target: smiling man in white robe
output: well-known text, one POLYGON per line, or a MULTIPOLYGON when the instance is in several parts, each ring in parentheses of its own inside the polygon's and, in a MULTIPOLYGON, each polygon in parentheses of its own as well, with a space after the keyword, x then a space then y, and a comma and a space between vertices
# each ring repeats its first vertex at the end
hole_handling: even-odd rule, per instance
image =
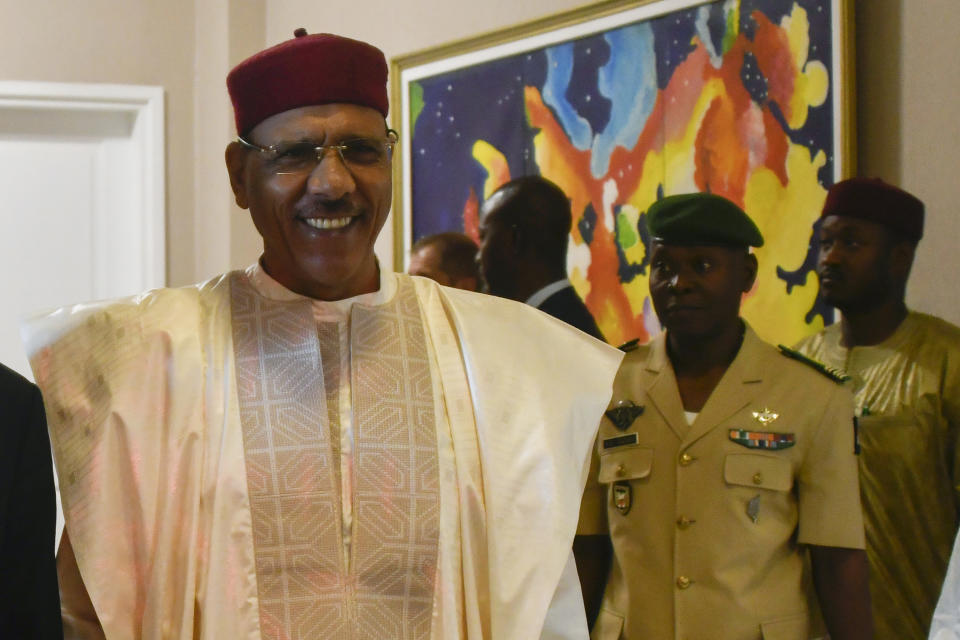
POLYGON ((227 78, 239 136, 225 151, 235 201, 250 214, 264 242, 258 263, 189 288, 154 290, 132 298, 66 308, 28 323, 25 332, 35 376, 44 392, 67 524, 58 560, 67 637, 233 640, 332 638, 585 638, 582 601, 570 551, 593 438, 609 396, 620 353, 527 306, 384 271, 372 250, 390 207, 392 155, 398 136, 387 128, 386 62, 380 50, 356 40, 298 30, 296 37, 241 62, 227 78))

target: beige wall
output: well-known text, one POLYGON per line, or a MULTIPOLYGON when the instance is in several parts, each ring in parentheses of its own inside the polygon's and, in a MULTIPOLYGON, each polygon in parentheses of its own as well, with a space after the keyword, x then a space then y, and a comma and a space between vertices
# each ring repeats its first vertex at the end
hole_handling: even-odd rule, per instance
POLYGON ((898 184, 920 197, 926 203, 926 229, 918 250, 907 298, 911 307, 939 315, 960 325, 960 255, 956 249, 960 234, 960 175, 960 116, 960 67, 955 47, 960 38, 960 7, 955 0, 866 0, 857 3, 858 108, 859 174, 880 177, 898 184))
MULTIPOLYGON (((163 86, 166 96, 168 281, 176 283, 188 282, 194 275, 193 201, 192 194, 194 186, 192 135, 193 109, 193 0, 166 0, 162 2, 143 2, 128 0, 87 0, 80 2, 65 0, 35 0, 31 2, 0 0, 0 79, 29 81, 122 83, 163 86)), ((56 184, 56 176, 50 176, 52 189, 56 184)))
MULTIPOLYGON (((0 0, 0 79, 154 84, 166 89, 167 133, 168 280, 180 285, 253 260, 260 246, 246 215, 233 206, 222 165, 223 146, 233 133, 223 80, 230 67, 252 51, 288 38, 301 25, 312 31, 331 31, 374 42, 392 57, 584 5, 580 0, 491 0, 481 3, 464 0, 358 0, 344 4, 309 0, 111 0, 36 0, 32 3, 0 0)), ((960 201, 958 146, 960 142, 960 64, 956 63, 955 43, 960 40, 960 13, 955 0, 856 0, 859 173, 883 177, 916 193, 927 202, 927 234, 922 242, 908 294, 910 304, 960 323, 960 258, 954 248, 960 232, 955 203, 960 201)), ((382 255, 392 253, 386 233, 378 249, 382 255)))

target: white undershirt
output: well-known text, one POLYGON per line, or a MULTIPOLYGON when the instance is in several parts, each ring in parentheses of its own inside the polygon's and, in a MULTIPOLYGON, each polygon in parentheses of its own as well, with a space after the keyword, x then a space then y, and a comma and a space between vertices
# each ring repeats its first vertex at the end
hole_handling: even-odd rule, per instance
POLYGON ((571 286, 569 279, 565 278, 549 284, 540 289, 530 296, 524 303, 528 305, 537 308, 551 296, 559 291, 571 286))

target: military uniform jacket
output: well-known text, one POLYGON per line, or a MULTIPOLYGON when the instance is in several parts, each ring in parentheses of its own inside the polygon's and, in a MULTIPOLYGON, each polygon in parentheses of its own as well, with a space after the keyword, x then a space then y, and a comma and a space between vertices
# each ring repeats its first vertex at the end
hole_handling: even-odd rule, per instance
POLYGON ((786 357, 758 338, 748 326, 740 351, 691 425, 687 423, 663 336, 627 355, 616 378, 610 409, 622 408, 620 426, 615 426, 608 411, 600 426, 596 453, 581 511, 580 535, 610 533, 614 557, 593 639, 802 640, 809 638, 809 616, 804 584, 803 544, 862 549, 864 539, 858 487, 852 401, 848 391, 812 368, 786 357))

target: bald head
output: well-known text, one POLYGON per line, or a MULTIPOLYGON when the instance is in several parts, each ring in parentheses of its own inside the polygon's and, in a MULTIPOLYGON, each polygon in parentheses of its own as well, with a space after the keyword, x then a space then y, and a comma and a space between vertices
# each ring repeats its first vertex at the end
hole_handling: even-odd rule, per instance
POLYGON ((441 284, 467 290, 477 291, 479 282, 478 266, 476 260, 477 246, 472 239, 463 233, 447 232, 423 237, 411 247, 411 255, 408 273, 430 278, 441 284))
POLYGON ((481 271, 490 293, 521 300, 522 289, 532 287, 536 289, 566 276, 566 251, 572 223, 571 206, 566 194, 554 183, 539 176, 525 176, 506 183, 487 199, 480 210, 481 271), (527 279, 529 286, 522 286, 527 279))

